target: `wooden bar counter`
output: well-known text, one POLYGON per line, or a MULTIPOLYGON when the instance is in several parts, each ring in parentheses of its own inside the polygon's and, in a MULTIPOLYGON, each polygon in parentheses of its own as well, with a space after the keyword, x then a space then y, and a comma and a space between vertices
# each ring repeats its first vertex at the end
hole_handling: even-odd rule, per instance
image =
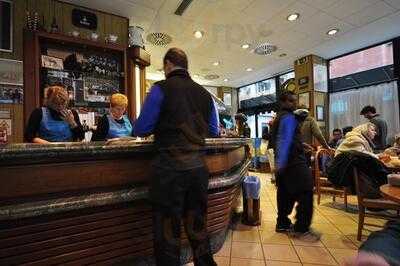
MULTIPOLYGON (((0 148, 0 265, 53 265, 57 264, 70 265, 120 265, 126 263, 130 265, 152 265, 153 241, 151 207, 147 198, 148 192, 147 184, 152 172, 151 161, 156 151, 151 142, 131 141, 127 143, 107 145, 103 143, 71 143, 46 145, 24 144, 7 145, 0 148)), ((210 174, 209 189, 208 230, 210 234, 213 253, 217 252, 223 245, 228 228, 232 209, 240 193, 241 183, 249 165, 247 143, 248 139, 224 139, 207 139, 204 149, 210 174)), ((182 238, 182 262, 191 261, 191 252, 184 232, 182 238)))

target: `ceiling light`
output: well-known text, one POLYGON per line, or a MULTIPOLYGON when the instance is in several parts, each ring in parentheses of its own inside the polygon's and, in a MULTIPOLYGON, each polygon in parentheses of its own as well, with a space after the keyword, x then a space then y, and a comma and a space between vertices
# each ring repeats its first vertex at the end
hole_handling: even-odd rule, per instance
POLYGON ((218 61, 214 62, 213 63, 214 66, 217 66, 221 63, 218 61))
POLYGON ((226 78, 222 81, 226 82, 230 80, 229 79, 226 78))
POLYGON ((247 49, 251 46, 250 45, 246 43, 247 44, 242 44, 241 47, 243 49, 247 49))
POLYGON ((327 34, 332 36, 333 35, 337 34, 339 31, 339 29, 335 29, 337 28, 333 29, 332 29, 327 32, 327 34))
POLYGON ((254 69, 250 68, 246 68, 247 73, 248 72, 250 72, 254 69))
POLYGON ((280 57, 284 57, 288 55, 285 53, 283 53, 278 56, 280 57))
POLYGON ((199 39, 203 37, 204 33, 203 31, 197 30, 195 32, 194 30, 194 34, 193 32, 195 38, 199 39))
POLYGON ((299 14, 297 13, 292 13, 294 14, 290 14, 287 18, 288 21, 294 21, 298 19, 299 18, 299 14))

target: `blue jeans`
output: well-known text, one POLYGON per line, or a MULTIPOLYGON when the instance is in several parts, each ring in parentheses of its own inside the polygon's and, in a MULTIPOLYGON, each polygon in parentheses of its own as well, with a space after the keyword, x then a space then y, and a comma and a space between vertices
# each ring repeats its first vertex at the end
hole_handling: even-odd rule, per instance
POLYGON ((361 251, 373 253, 381 256, 391 265, 400 265, 400 222, 396 221, 388 221, 383 230, 372 233, 368 238, 362 245, 359 250, 361 251))

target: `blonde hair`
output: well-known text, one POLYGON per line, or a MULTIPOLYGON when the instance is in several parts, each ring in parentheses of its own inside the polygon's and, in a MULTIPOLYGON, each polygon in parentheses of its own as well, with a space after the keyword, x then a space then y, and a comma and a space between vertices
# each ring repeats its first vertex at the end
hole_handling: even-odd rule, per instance
POLYGON ((50 86, 45 89, 45 104, 50 107, 55 106, 65 105, 68 104, 69 98, 67 90, 63 87, 54 85, 55 86, 50 86))
POLYGON ((111 96, 110 101, 111 107, 120 106, 122 106, 127 107, 128 103, 128 98, 123 94, 120 93, 116 93, 111 96))

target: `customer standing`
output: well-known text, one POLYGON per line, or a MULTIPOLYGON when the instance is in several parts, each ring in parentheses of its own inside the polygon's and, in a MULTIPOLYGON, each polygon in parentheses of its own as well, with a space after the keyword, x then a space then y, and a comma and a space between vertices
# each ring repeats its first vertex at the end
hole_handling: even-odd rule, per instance
POLYGON ((279 98, 281 109, 272 127, 271 141, 271 145, 275 152, 275 156, 277 192, 278 215, 276 229, 277 232, 290 232, 295 237, 307 241, 314 242, 320 240, 320 234, 310 230, 313 212, 313 181, 309 167, 308 167, 302 142, 299 122, 293 112, 296 108, 297 100, 297 96, 291 92, 284 92, 279 98), (296 214, 296 223, 292 226, 291 222, 288 216, 292 211, 295 203, 297 201, 296 214))
POLYGON ((181 265, 180 258, 180 238, 181 218, 185 218, 185 229, 193 251, 194 259, 194 265, 216 265, 212 257, 207 230, 207 197, 209 173, 205 165, 202 150, 206 136, 218 136, 218 115, 211 95, 201 86, 192 80, 188 72, 188 62, 186 54, 180 49, 171 47, 165 55, 163 61, 163 67, 166 76, 165 80, 155 83, 145 101, 139 117, 134 126, 134 134, 138 136, 146 136, 154 133, 156 147, 158 151, 153 166, 155 172, 151 184, 150 197, 152 201, 154 217, 153 217, 155 240, 154 246, 157 265, 181 265))
POLYGON ((362 115, 375 125, 377 134, 373 140, 374 145, 376 150, 383 150, 387 148, 387 132, 388 130, 386 121, 381 118, 379 114, 376 113, 376 108, 373 106, 366 106, 361 110, 360 115, 362 115))

